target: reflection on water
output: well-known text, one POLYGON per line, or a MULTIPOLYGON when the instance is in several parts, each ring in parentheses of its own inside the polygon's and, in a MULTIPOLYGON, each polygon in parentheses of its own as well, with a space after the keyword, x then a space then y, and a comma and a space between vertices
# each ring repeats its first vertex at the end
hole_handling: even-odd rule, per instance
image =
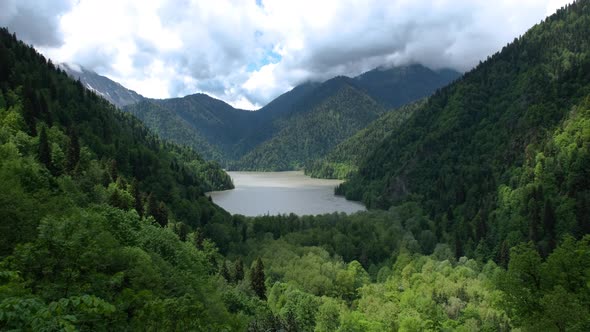
POLYGON ((208 193, 214 202, 233 214, 240 214, 248 216, 285 214, 294 213, 300 215, 312 215, 336 212, 342 212, 351 213, 365 210, 364 206, 358 202, 348 201, 342 197, 334 196, 334 188, 342 181, 336 180, 313 179, 298 171, 294 172, 227 172, 232 178, 236 188, 232 190, 208 193))

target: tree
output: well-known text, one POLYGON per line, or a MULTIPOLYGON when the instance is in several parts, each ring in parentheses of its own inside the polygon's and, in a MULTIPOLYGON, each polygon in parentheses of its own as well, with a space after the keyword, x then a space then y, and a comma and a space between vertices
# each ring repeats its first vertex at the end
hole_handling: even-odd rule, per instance
POLYGON ((231 282, 231 276, 228 269, 227 265, 227 261, 226 263, 225 259, 221 266, 220 273, 223 278, 228 282, 231 282))
POLYGON ((154 216, 156 220, 162 227, 166 227, 168 223, 168 210, 164 202, 159 202, 157 212, 158 213, 154 216))
POLYGON ((167 226, 168 220, 168 211, 166 205, 162 202, 157 201, 153 194, 149 194, 148 199, 147 214, 153 217, 158 224, 163 227, 167 226))
POLYGON ((251 270, 251 286, 254 291, 259 298, 266 301, 266 292, 265 279, 264 266, 262 261, 260 257, 256 259, 256 260, 251 270))
POLYGON ((543 219, 545 230, 548 236, 548 241, 549 251, 554 250, 556 243, 556 236, 555 231, 556 219, 555 212, 551 203, 548 199, 547 201, 546 199, 544 209, 544 217, 543 219))
POLYGON ((234 278, 235 281, 238 282, 244 279, 244 271, 242 259, 238 258, 235 263, 234 266, 235 273, 234 278))
POLYGON ((141 192, 139 188, 139 184, 138 180, 134 178, 131 185, 131 193, 134 199, 134 207, 136 211, 140 217, 143 217, 144 211, 143 202, 141 192))
POLYGON ((41 163, 45 165, 48 170, 52 171, 53 167, 52 168, 51 152, 45 127, 42 127, 41 132, 39 137, 38 154, 38 158, 41 163))
POLYGON ((80 157, 80 148, 79 139, 75 129, 71 128, 68 130, 69 142, 67 153, 67 159, 66 168, 69 173, 73 172, 78 164, 80 157))

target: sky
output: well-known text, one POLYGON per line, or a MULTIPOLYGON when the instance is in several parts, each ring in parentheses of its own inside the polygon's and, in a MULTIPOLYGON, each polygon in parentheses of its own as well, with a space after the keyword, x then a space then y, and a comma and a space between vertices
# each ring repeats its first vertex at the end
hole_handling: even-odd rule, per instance
POLYGON ((199 92, 206 93, 242 109, 257 109, 297 85, 307 81, 320 81, 339 75, 355 76, 376 67, 392 67, 418 63, 434 69, 451 68, 460 71, 467 71, 571 0, 365 0, 214 0, 0 0, 0 26, 5 26, 57 63, 64 62, 78 64, 110 78, 147 97, 156 98, 178 97, 199 92))

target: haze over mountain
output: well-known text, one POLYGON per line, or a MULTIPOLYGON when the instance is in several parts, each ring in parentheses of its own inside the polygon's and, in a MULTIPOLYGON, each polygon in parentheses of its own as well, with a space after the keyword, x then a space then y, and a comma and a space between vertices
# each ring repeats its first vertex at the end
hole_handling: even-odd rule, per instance
POLYGON ((119 108, 142 101, 144 97, 131 90, 124 87, 120 84, 111 80, 92 71, 78 65, 64 63, 59 65, 69 76, 76 80, 80 80, 84 86, 90 90, 95 92, 119 108))

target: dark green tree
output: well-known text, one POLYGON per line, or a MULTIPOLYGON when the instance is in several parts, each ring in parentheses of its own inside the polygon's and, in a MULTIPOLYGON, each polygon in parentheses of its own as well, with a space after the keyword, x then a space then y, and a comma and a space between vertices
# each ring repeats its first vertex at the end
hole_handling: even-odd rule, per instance
POLYGON ((232 280, 227 264, 227 263, 224 259, 224 261, 221 265, 220 273, 223 278, 228 282, 231 282, 232 280))
POLYGON ((265 277, 264 266, 262 261, 260 257, 256 259, 256 260, 251 270, 251 286, 257 296, 262 300, 266 300, 266 294, 265 277))
POLYGON ((234 266, 234 280, 237 282, 243 280, 244 276, 244 270, 243 263, 241 259, 242 258, 238 258, 235 263, 234 266))
POLYGON ((143 203, 141 192, 139 188, 139 184, 138 180, 134 178, 131 185, 131 193, 134 199, 134 207, 136 211, 139 215, 141 217, 143 217, 144 212, 144 208, 143 203))
POLYGON ((68 130, 69 142, 69 146, 68 144, 66 167, 67 171, 71 173, 75 170, 80 158, 80 148, 79 139, 76 131, 73 127, 68 130))
POLYGON ((43 126, 39 137, 38 154, 38 158, 41 163, 45 165, 48 170, 52 171, 53 169, 51 157, 51 151, 46 130, 43 126))

